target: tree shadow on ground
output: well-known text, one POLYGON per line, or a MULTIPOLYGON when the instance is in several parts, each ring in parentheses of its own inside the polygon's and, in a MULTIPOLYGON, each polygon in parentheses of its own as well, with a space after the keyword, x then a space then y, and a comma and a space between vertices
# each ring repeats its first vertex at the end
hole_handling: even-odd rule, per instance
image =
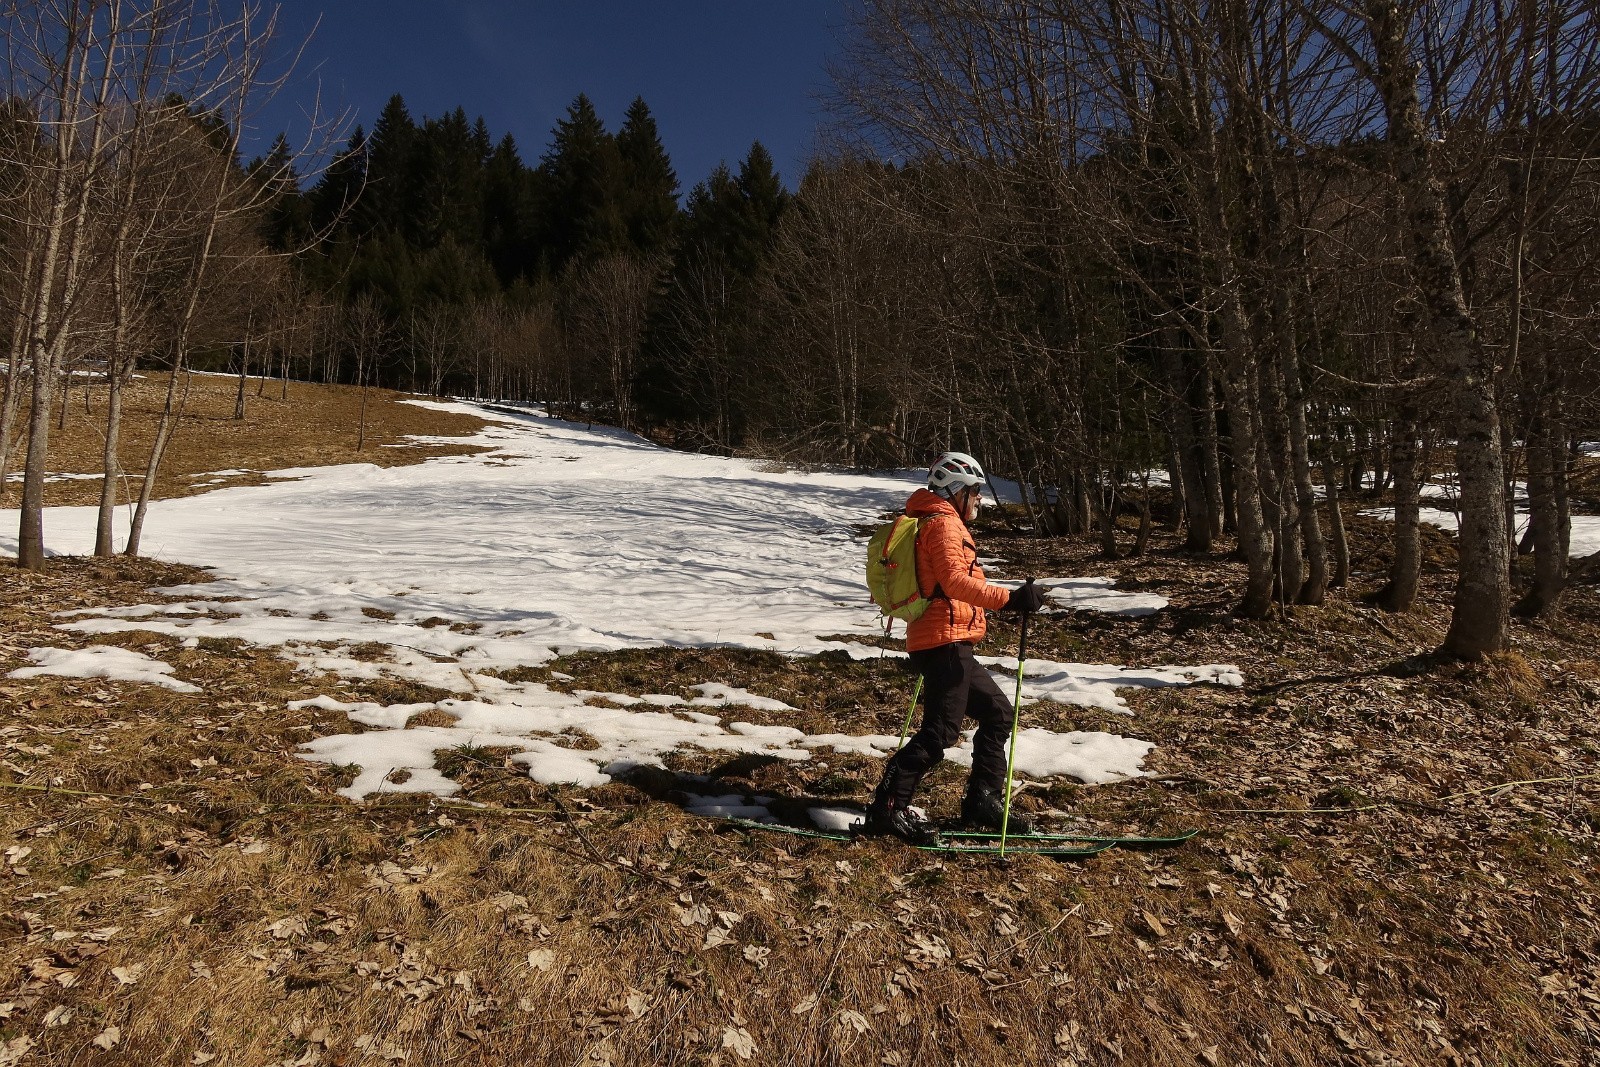
POLYGON ((1331 672, 1290 678, 1250 689, 1254 695, 1274 695, 1310 685, 1338 685, 1369 678, 1386 677, 1401 679, 1414 679, 1436 673, 1444 668, 1458 665, 1463 661, 1451 656, 1431 651, 1402 658, 1368 668, 1343 672, 1331 672))

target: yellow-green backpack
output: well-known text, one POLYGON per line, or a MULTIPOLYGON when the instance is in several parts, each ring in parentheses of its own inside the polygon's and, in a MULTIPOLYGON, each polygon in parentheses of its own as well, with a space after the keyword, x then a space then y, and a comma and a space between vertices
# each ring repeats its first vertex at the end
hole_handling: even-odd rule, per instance
POLYGON ((869 543, 867 555, 867 585, 874 601, 886 618, 913 621, 923 614, 930 602, 920 592, 916 571, 916 541, 920 520, 904 515, 877 526, 869 543))

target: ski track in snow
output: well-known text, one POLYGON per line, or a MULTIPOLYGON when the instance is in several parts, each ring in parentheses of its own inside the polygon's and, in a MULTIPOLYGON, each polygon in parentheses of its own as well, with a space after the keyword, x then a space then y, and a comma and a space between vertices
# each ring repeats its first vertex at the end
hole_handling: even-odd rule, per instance
MULTIPOLYGON (((464 745, 508 747, 540 782, 591 785, 681 747, 805 760, 821 749, 885 755, 899 739, 880 735, 807 735, 794 728, 725 721, 703 707, 783 710, 788 706, 710 681, 695 687, 702 695, 558 693, 539 683, 509 683, 482 672, 543 664, 573 651, 722 645, 804 655, 839 649, 856 658, 904 655, 822 636, 882 633, 859 576, 864 543, 851 529, 899 506, 920 481, 916 475, 781 471, 751 461, 671 452, 619 430, 489 412, 470 404, 415 402, 490 419, 492 424, 468 441, 492 451, 388 469, 362 464, 270 471, 268 485, 224 489, 152 504, 143 539, 150 556, 218 569, 226 579, 164 591, 174 602, 70 613, 61 626, 89 635, 148 629, 186 639, 235 638, 274 648, 308 670, 325 670, 349 679, 398 678, 457 694, 437 703, 385 706, 318 700, 377 730, 313 740, 305 757, 362 768, 347 796, 396 791, 451 794, 456 786, 434 768, 435 752, 464 745), (403 728, 411 716, 430 709, 449 715, 454 725, 403 728), (356 658, 356 645, 387 645, 389 659, 356 658), (587 736, 598 748, 570 748, 574 734, 587 736), (411 775, 398 785, 385 778, 401 768, 411 775), (594 696, 623 707, 585 705, 594 696)), ((1237 668, 1225 665, 1130 668, 1029 660, 1023 701, 1046 699, 1128 713, 1118 689, 1195 683, 1243 684, 1237 668)), ((1020 772, 1102 782, 1137 774, 1151 744, 1114 735, 1025 729, 1017 740, 1020 772)), ((1044 579, 1057 606, 1141 616, 1166 606, 1160 596, 1114 591, 1106 578, 1044 579)), ((95 508, 52 508, 46 516, 47 545, 54 554, 86 554, 93 544, 95 508)), ((0 551, 15 553, 16 511, 0 511, 0 551)), ((1014 682, 1015 659, 980 657, 1008 687, 1014 682)), ((970 763, 970 736, 950 757, 970 763)))

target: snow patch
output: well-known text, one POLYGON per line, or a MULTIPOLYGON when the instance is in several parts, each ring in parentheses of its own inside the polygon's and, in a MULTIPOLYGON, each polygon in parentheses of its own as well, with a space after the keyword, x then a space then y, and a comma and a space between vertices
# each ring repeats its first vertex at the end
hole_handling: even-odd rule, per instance
POLYGON ((708 705, 712 706, 735 705, 750 707, 756 710, 777 711, 794 710, 791 706, 778 700, 756 696, 745 690, 716 683, 704 683, 690 687, 703 694, 689 701, 695 705, 708 705))
MULTIPOLYGON (((1569 555, 1573 558, 1580 558, 1600 551, 1600 516, 1582 515, 1572 515, 1569 548, 1569 555)), ((1457 533, 1459 529, 1458 517, 1454 512, 1425 507, 1420 507, 1418 513, 1420 522, 1426 523, 1452 533, 1457 533)), ((1393 522, 1395 508, 1375 508, 1365 510, 1360 514, 1393 522)), ((1516 512, 1515 535, 1519 538, 1525 533, 1529 520, 1529 513, 1519 508, 1516 512)))
MULTIPOLYGON (((45 473, 43 480, 46 484, 73 481, 98 481, 103 479, 103 473, 45 473)), ((7 475, 7 482, 20 482, 25 481, 26 472, 16 472, 7 475)))
MULTIPOLYGON (((892 753, 900 740, 895 735, 808 734, 794 727, 734 721, 725 725, 717 716, 697 712, 641 710, 639 700, 627 708, 586 705, 578 693, 560 693, 540 683, 508 683, 482 675, 474 679, 485 690, 481 698, 388 706, 342 702, 326 695, 290 704, 291 709, 313 708, 341 712, 377 731, 325 736, 303 745, 302 758, 360 768, 356 779, 340 793, 353 799, 384 792, 455 793, 455 784, 433 772, 439 751, 466 746, 507 748, 535 780, 547 784, 599 785, 638 766, 662 766, 667 753, 685 748, 731 755, 764 755, 786 760, 809 761, 819 749, 878 757, 892 753), (402 728, 413 714, 434 708, 456 719, 454 725, 402 728), (397 769, 411 774, 399 783, 388 780, 397 769)), ((1038 777, 1066 774, 1085 782, 1108 782, 1137 774, 1151 744, 1103 733, 1058 734, 1032 727, 1018 734, 1017 765, 1018 773, 1038 777)), ((946 756, 961 766, 972 764, 971 731, 946 756)))
MULTIPOLYGON (((1089 611, 1127 617, 1140 617, 1150 615, 1166 608, 1170 602, 1165 598, 1154 594, 1114 590, 1114 579, 1102 577, 1048 577, 1036 579, 1036 583, 1047 588, 1047 610, 1058 607, 1079 611, 1089 611)), ((1015 588, 1020 582, 997 581, 995 584, 1015 588)))
POLYGON ((84 679, 94 678, 157 685, 179 693, 200 693, 201 688, 171 676, 175 670, 173 666, 138 652, 114 646, 95 645, 80 649, 42 647, 30 649, 28 655, 35 665, 16 669, 8 674, 7 678, 24 679, 48 675, 84 679))
MULTIPOLYGON (((488 419, 476 436, 451 440, 486 450, 393 468, 354 464, 266 472, 267 483, 154 502, 143 535, 153 556, 217 569, 231 577, 165 592, 177 601, 72 613, 62 626, 85 634, 151 630, 190 642, 231 637, 276 650, 306 671, 331 671, 347 679, 398 679, 455 694, 433 704, 346 703, 324 696, 302 706, 342 712, 375 731, 318 738, 305 746, 305 758, 359 767, 348 797, 394 791, 451 794, 457 787, 434 768, 438 751, 466 745, 509 748, 537 781, 594 785, 681 748, 807 761, 817 749, 884 754, 899 740, 881 735, 808 734, 788 726, 727 722, 709 709, 793 710, 787 704, 718 682, 702 683, 688 702, 670 694, 560 693, 540 684, 504 682, 497 672, 541 666, 566 653, 657 647, 740 647, 803 655, 839 650, 856 659, 903 656, 857 640, 824 640, 820 634, 873 638, 882 631, 861 579, 862 542, 853 527, 900 504, 923 480, 919 471, 866 476, 850 472, 777 470, 750 460, 672 452, 624 431, 459 404, 416 401, 420 406, 488 419), (453 725, 403 728, 423 709, 444 712, 453 725)), ((1243 681, 1229 665, 1132 668, 1033 661, 1027 665, 1023 696, 1127 712, 1119 688, 1243 681)), ((1148 744, 1042 733, 1018 752, 1022 771, 1102 781, 1135 773, 1148 744)), ((1137 615, 1164 607, 1161 597, 1113 590, 1109 579, 1054 579, 1053 606, 1137 615)), ((45 526, 51 552, 86 554, 94 543, 96 508, 49 508, 45 526)), ((15 552, 16 511, 0 512, 0 551, 15 552)), ((992 669, 1015 671, 1015 661, 984 659, 992 669)), ((970 763, 970 739, 951 754, 970 763)))

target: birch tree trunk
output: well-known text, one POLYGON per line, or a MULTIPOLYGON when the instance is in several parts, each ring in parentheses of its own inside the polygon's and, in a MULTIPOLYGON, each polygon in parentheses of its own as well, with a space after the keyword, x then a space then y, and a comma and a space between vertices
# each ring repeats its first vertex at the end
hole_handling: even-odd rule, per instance
POLYGON ((134 360, 128 349, 130 320, 132 316, 127 242, 131 221, 131 206, 124 202, 125 213, 118 223, 117 235, 114 241, 112 269, 113 332, 107 362, 108 387, 107 410, 102 461, 103 480, 97 516, 97 527, 94 555, 98 557, 114 557, 113 530, 118 487, 122 473, 119 450, 124 380, 132 375, 134 360))
POLYGON ((5 500, 9 483, 10 463, 13 447, 13 433, 23 394, 23 357, 29 334, 28 326, 31 319, 31 309, 28 299, 33 290, 33 273, 37 249, 30 240, 19 282, 19 300, 8 351, 6 380, 3 395, 0 399, 0 504, 5 500))
POLYGON ((211 250, 226 198, 228 175, 238 134, 230 143, 227 157, 217 161, 218 173, 198 244, 191 259, 187 296, 173 342, 170 376, 165 400, 142 480, 124 554, 129 557, 139 556, 143 528, 164 454, 184 410, 177 393, 178 382, 188 369, 188 348, 211 255, 211 250))
POLYGON ((59 90, 49 208, 33 308, 30 345, 34 374, 33 393, 18 542, 18 566, 37 571, 44 567, 43 494, 49 444, 52 392, 71 333, 91 195, 96 183, 98 160, 103 141, 121 9, 117 3, 109 7, 99 86, 84 158, 73 159, 87 95, 88 68, 96 42, 95 9, 82 10, 75 3, 59 12, 65 36, 59 90), (58 270, 62 273, 59 298, 55 288, 58 270))

